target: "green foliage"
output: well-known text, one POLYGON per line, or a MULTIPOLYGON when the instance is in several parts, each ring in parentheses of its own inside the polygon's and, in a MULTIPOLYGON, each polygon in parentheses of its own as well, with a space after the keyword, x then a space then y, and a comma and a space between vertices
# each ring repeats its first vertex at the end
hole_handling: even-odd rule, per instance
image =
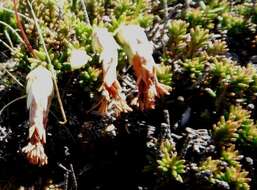
POLYGON ((213 41, 214 42, 210 41, 208 44, 208 46, 207 51, 208 55, 213 56, 220 55, 224 55, 228 50, 227 45, 225 41, 217 40, 213 41))
POLYGON ((250 117, 250 112, 246 110, 245 110, 240 106, 232 106, 229 113, 228 117, 226 118, 223 116, 219 122, 215 125, 214 124, 214 129, 213 133, 214 137, 219 144, 224 145, 227 143, 229 143, 237 141, 243 144, 244 145, 248 145, 256 146, 257 132, 256 134, 257 129, 256 125, 255 125, 253 120, 250 117))
MULTIPOLYGON (((0 19, 1 21, 6 23, 12 27, 16 28, 14 27, 16 27, 16 22, 13 14, 6 9, 5 9, 1 7, 0 8, 0 19)), ((0 29, 1 33, 5 28, 6 30, 6 27, 2 25, 1 24, 0 29)))
POLYGON ((188 52, 189 56, 193 56, 193 55, 207 44, 209 36, 209 34, 208 30, 203 29, 198 26, 195 28, 191 28, 190 33, 190 41, 188 45, 188 52))
POLYGON ((199 167, 199 171, 210 171, 211 173, 210 179, 218 174, 220 170, 220 166, 221 162, 220 160, 215 160, 211 158, 213 157, 209 157, 201 163, 199 167))
MULTIPOLYGON (((76 23, 76 18, 71 11, 71 10, 67 1, 64 1, 64 5, 60 5, 55 1, 49 0, 45 1, 41 1, 35 0, 32 4, 35 14, 39 21, 40 27, 42 31, 43 37, 50 55, 52 62, 57 70, 65 70, 68 68, 63 63, 68 60, 68 53, 71 42, 76 43, 76 37, 74 40, 74 34, 75 32, 73 27, 73 23, 76 23)), ((33 22, 25 21, 25 31, 28 37, 30 42, 33 43, 33 48, 45 54, 41 50, 43 46, 40 42, 38 32, 33 22)), ((19 7, 19 11, 31 16, 31 12, 28 5, 27 5, 26 1, 22 1, 19 7)))
POLYGON ((247 23, 242 16, 233 16, 232 14, 228 13, 224 14, 223 13, 223 17, 221 22, 221 26, 225 29, 230 30, 228 31, 232 34, 236 34, 244 32, 247 28, 247 23))
POLYGON ((164 175, 169 176, 180 182, 184 182, 183 181, 181 174, 185 173, 185 166, 184 164, 185 162, 186 161, 179 158, 176 152, 173 151, 174 148, 173 148, 171 143, 167 140, 163 142, 162 143, 160 148, 161 154, 161 159, 159 160, 157 160, 159 170, 164 174, 164 175))
POLYGON ((211 73, 213 76, 214 77, 218 78, 221 81, 228 83, 229 79, 230 81, 233 65, 233 63, 226 59, 219 59, 215 58, 212 60, 214 64, 212 64, 211 73))
POLYGON ((164 84, 170 86, 171 86, 172 82, 172 77, 171 66, 162 64, 160 64, 159 66, 158 64, 157 72, 157 76, 159 81, 164 84))
POLYGON ((184 55, 184 60, 179 60, 178 62, 181 67, 181 70, 172 76, 177 78, 184 77, 187 82, 191 84, 199 83, 203 85, 201 89, 209 89, 216 93, 217 96, 216 103, 217 110, 223 100, 223 104, 230 103, 240 103, 251 102, 255 99, 257 86, 256 83, 257 82, 256 71, 252 65, 248 65, 245 67, 239 66, 233 61, 227 58, 223 57, 222 52, 215 51, 216 55, 208 54, 208 47, 205 52, 203 49, 200 55, 196 56, 191 59, 186 59, 184 55), (225 99, 228 102, 224 102, 225 99))
POLYGON ((223 151, 221 159, 228 162, 229 166, 224 168, 222 165, 222 161, 218 159, 213 159, 209 157, 204 161, 200 164, 199 171, 208 171, 212 173, 210 174, 209 179, 210 183, 215 184, 217 180, 220 180, 226 182, 230 185, 231 188, 238 190, 249 190, 250 188, 249 184, 250 180, 247 176, 248 176, 248 172, 242 169, 240 164, 236 161, 239 159, 238 154, 237 152, 233 152, 233 148, 226 151, 229 151, 225 153, 223 151))
POLYGON ((231 85, 235 86, 235 90, 243 90, 249 88, 249 86, 253 81, 253 76, 256 75, 256 72, 252 65, 247 65, 249 66, 238 69, 235 69, 233 75, 231 77, 231 85))
POLYGON ((225 172, 221 172, 218 176, 217 174, 217 179, 228 182, 233 189, 238 190, 250 190, 250 186, 249 185, 250 179, 247 177, 248 173, 247 171, 241 169, 241 167, 237 166, 239 167, 229 167, 225 169, 225 172))
POLYGON ((200 1, 199 6, 200 4, 200 6, 196 8, 191 8, 185 12, 185 19, 194 27, 199 25, 203 27, 205 27, 209 29, 213 29, 215 28, 215 24, 214 23, 221 18, 220 14, 221 15, 227 11, 228 11, 228 4, 227 0, 212 0, 208 1, 204 1, 206 2, 200 1))
POLYGON ((73 25, 77 39, 78 40, 77 44, 74 44, 78 47, 75 48, 79 48, 78 46, 83 47, 84 47, 87 52, 92 52, 92 49, 91 44, 92 44, 91 40, 92 28, 88 25, 83 22, 84 21, 79 20, 75 20, 74 24, 73 25))
MULTIPOLYGON (((184 21, 180 20, 175 20, 169 23, 168 29, 169 33, 168 33, 170 38, 169 39, 168 46, 172 56, 176 58, 184 58, 182 59, 195 57, 200 55, 199 53, 207 48, 207 44, 210 36, 209 35, 209 31, 198 26, 195 27, 190 29, 190 32, 188 32, 188 28, 189 24, 184 21)), ((220 48, 216 46, 221 45, 216 43, 215 50, 220 49, 220 48)))
MULTIPOLYGON (((227 86, 232 91, 238 95, 236 96, 243 98, 246 94, 246 92, 250 92, 254 94, 256 90, 256 70, 250 64, 245 67, 236 66, 235 63, 232 62, 227 59, 222 59, 218 60, 217 58, 213 59, 214 64, 211 67, 211 73, 216 77, 220 79, 220 82, 227 86)), ((250 97, 246 97, 244 98, 248 98, 250 97)))
MULTIPOLYGON (((93 67, 90 67, 86 70, 81 72, 80 76, 81 80, 80 83, 84 84, 82 85, 84 86, 94 88, 96 85, 96 83, 99 78, 99 76, 101 72, 100 70, 93 67)), ((95 88, 94 90, 96 90, 95 88)))
POLYGON ((178 56, 179 53, 180 55, 184 52, 184 48, 187 46, 186 39, 187 29, 189 25, 184 21, 182 20, 173 20, 173 21, 169 23, 168 30, 169 38, 168 47, 169 47, 171 51, 173 56, 178 56))
POLYGON ((232 36, 248 32, 253 29, 256 22, 256 8, 250 3, 246 3, 242 2, 233 4, 226 0, 212 0, 210 1, 199 1, 198 6, 191 8, 187 9, 184 14, 184 18, 189 22, 191 27, 201 26, 207 29, 214 30, 218 30, 221 32, 228 31, 228 34, 232 36))
POLYGON ((9 45, 8 46, 12 48, 17 45, 20 41, 20 40, 18 37, 16 32, 15 31, 16 27, 16 23, 14 15, 10 12, 10 9, 6 8, 0 6, 0 43, 0 47, 1 49, 5 49, 6 47, 5 43, 9 45))
MULTIPOLYGON (((183 60, 196 57, 202 57, 201 60, 206 59, 206 61, 208 57, 204 57, 202 56, 204 52, 211 52, 209 53, 215 55, 217 54, 221 54, 225 53, 226 49, 226 44, 222 41, 213 41, 215 42, 210 41, 210 37, 209 32, 207 29, 200 28, 199 26, 194 27, 196 28, 191 28, 190 31, 188 30, 189 24, 182 20, 173 20, 173 21, 169 23, 168 28, 169 41, 168 42, 168 50, 170 55, 175 59, 179 59, 183 60)), ((191 62, 194 62, 198 59, 195 59, 191 62)))
MULTIPOLYGON (((88 0, 86 4, 88 13, 89 16, 91 21, 94 19, 98 19, 99 20, 104 16, 105 12, 105 8, 107 8, 105 2, 105 0, 88 0)), ((113 6, 112 2, 110 5, 109 3, 109 7, 112 7, 113 6)), ((106 11, 108 11, 107 9, 106 11)))
POLYGON ((221 154, 221 160, 225 161, 226 162, 231 166, 235 167, 240 166, 239 159, 240 161, 242 157, 240 155, 238 150, 235 150, 235 145, 231 145, 231 146, 227 148, 223 147, 221 154))
POLYGON ((151 25, 153 17, 149 14, 147 12, 149 9, 149 2, 145 0, 138 0, 134 1, 128 0, 118 0, 120 1, 116 1, 114 11, 114 17, 119 20, 119 18, 124 18, 123 23, 129 22, 131 23, 132 22, 140 24, 143 27, 147 27, 151 25))
POLYGON ((201 57, 196 57, 192 59, 190 59, 184 60, 186 61, 182 63, 183 67, 185 71, 190 73, 190 77, 194 79, 195 79, 202 75, 204 70, 205 64, 205 59, 204 59, 201 57))
POLYGON ((143 27, 148 27, 152 24, 153 20, 153 16, 152 15, 148 13, 150 8, 149 6, 149 2, 145 0, 138 0, 134 1, 130 0, 118 0, 114 1, 106 0, 101 0, 97 1, 91 0, 87 2, 87 6, 90 17, 92 22, 97 25, 99 24, 103 24, 107 26, 110 30, 111 31, 115 31, 115 29, 117 29, 120 24, 125 23, 134 23, 138 24, 143 27), (109 23, 102 23, 104 16, 108 21, 109 19, 109 23))
POLYGON ((216 141, 217 142, 221 144, 225 144, 227 142, 235 142, 238 137, 237 131, 240 126, 237 122, 230 121, 226 121, 224 117, 221 117, 220 121, 216 124, 218 125, 214 125, 214 130, 213 134, 216 141))

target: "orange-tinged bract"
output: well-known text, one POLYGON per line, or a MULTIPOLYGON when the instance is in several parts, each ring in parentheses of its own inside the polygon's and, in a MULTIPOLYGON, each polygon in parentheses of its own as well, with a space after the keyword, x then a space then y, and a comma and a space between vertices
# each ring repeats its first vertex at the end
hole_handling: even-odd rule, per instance
POLYGON ((45 154, 43 145, 46 143, 46 128, 48 117, 49 110, 54 89, 51 72, 46 69, 46 68, 42 66, 38 66, 30 72, 27 76, 27 84, 26 88, 27 96, 27 107, 29 110, 29 126, 30 124, 29 133, 29 141, 28 145, 23 148, 22 150, 26 155, 29 162, 33 164, 42 166, 47 164, 47 155, 45 154))
POLYGON ((118 62, 118 49, 119 47, 112 35, 106 28, 95 27, 93 31, 93 37, 92 42, 95 52, 100 53, 100 61, 102 62, 103 76, 103 83, 100 90, 102 91, 102 98, 100 102, 99 112, 103 114, 107 114, 109 108, 114 106, 116 115, 122 112, 126 112, 131 111, 131 108, 127 105, 126 101, 125 96, 122 92, 122 89, 118 80, 117 79, 117 74, 116 69, 118 62))
POLYGON ((158 82, 156 72, 156 68, 155 62, 152 56, 153 51, 153 47, 152 43, 148 40, 146 35, 144 29, 137 25, 121 25, 117 31, 117 36, 119 41, 122 45, 129 58, 129 61, 133 66, 134 71, 137 78, 137 84, 139 92, 138 97, 138 103, 141 110, 150 109, 155 108, 155 98, 160 96, 169 94, 171 87, 165 85, 158 82))

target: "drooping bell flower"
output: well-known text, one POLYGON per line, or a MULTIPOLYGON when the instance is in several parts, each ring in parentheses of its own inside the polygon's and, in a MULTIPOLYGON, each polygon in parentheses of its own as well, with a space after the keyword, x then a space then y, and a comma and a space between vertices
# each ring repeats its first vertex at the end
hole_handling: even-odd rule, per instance
POLYGON ((138 103, 141 110, 150 109, 155 108, 155 101, 156 97, 160 97, 162 95, 167 95, 171 89, 171 87, 165 85, 158 82, 156 71, 156 67, 155 62, 152 56, 153 50, 153 45, 148 39, 144 31, 144 29, 137 25, 121 25, 117 30, 117 37, 119 41, 122 45, 129 59, 130 64, 133 66, 134 71, 137 78, 138 94, 138 103))
POLYGON ((38 66, 30 72, 27 76, 27 83, 26 87, 27 99, 27 109, 29 109, 29 141, 28 145, 21 150, 25 153, 28 160, 31 164, 42 166, 47 164, 48 160, 47 156, 44 151, 44 146, 43 146, 46 142, 46 127, 48 119, 48 115, 52 97, 54 92, 54 89, 51 72, 42 66, 38 66))
POLYGON ((116 114, 118 114, 121 112, 126 112, 131 111, 131 108, 127 105, 126 101, 125 96, 122 91, 119 81, 117 79, 117 74, 116 70, 118 62, 118 49, 119 47, 112 35, 106 28, 95 27, 93 31, 93 35, 92 44, 95 51, 100 54, 100 61, 102 62, 103 78, 103 83, 100 90, 102 91, 102 98, 100 103, 99 112, 103 114, 107 114, 108 108, 114 106, 116 114))

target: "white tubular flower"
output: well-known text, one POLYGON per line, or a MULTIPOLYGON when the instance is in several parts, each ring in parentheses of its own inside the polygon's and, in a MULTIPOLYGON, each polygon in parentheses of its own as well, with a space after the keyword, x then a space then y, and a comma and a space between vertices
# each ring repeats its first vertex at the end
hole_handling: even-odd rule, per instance
POLYGON ((47 157, 44 151, 44 147, 43 146, 46 142, 46 126, 48 118, 48 114, 54 89, 51 72, 46 69, 46 68, 42 66, 38 66, 27 75, 27 84, 26 88, 27 96, 27 107, 29 110, 29 126, 30 124, 29 133, 29 138, 30 142, 22 150, 27 156, 28 161, 33 164, 41 166, 47 164, 47 157))
POLYGON ((83 50, 77 49, 73 49, 71 53, 70 60, 70 65, 72 70, 80 69, 81 68, 85 66, 88 62, 89 61, 91 60, 91 57, 87 55, 87 52, 83 50))
POLYGON ((147 54, 152 55, 153 51, 153 45, 148 39, 145 33, 143 28, 137 25, 126 25, 122 24, 118 29, 117 32, 117 36, 119 41, 122 45, 129 58, 132 59, 134 55, 140 52, 142 53, 140 54, 147 54))
POLYGON ((153 47, 152 43, 148 40, 143 28, 137 25, 121 25, 117 31, 117 37, 119 41, 124 48, 125 51, 128 56, 130 64, 132 65, 136 75, 137 79, 137 85, 139 90, 138 99, 139 106, 141 110, 148 109, 153 109, 155 106, 155 97, 158 97, 162 95, 168 94, 171 89, 170 87, 164 85, 159 83, 156 74, 155 62, 152 56, 153 51, 153 47))
POLYGON ((119 46, 114 39, 111 33, 105 28, 95 27, 93 31, 93 35, 92 44, 95 51, 100 54, 100 61, 102 62, 103 76, 102 94, 103 96, 99 110, 102 114, 106 114, 108 109, 109 105, 114 105, 117 109, 117 115, 120 112, 127 112, 132 110, 127 104, 124 96, 121 91, 121 87, 117 79, 117 74, 116 69, 118 62, 118 50, 119 46))

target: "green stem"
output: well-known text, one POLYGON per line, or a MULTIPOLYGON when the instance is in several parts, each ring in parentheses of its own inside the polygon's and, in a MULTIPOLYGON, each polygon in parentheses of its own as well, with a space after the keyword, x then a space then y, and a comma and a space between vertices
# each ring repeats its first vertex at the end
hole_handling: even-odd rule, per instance
MULTIPOLYGON (((33 19, 30 18, 23 14, 18 12, 18 15, 32 23, 34 23, 33 19)), ((10 13, 15 14, 15 11, 12 10, 2 6, 0 6, 0 10, 1 9, 5 11, 10 13)))
POLYGON ((23 39, 21 37, 18 33, 13 27, 6 23, 0 20, 0 24, 4 25, 5 26, 11 30, 18 38, 20 41, 24 43, 23 39))
POLYGON ((4 33, 9 43, 10 47, 14 48, 11 38, 8 32, 6 31, 8 30, 4 30, 4 33))
POLYGON ((13 100, 4 106, 2 108, 0 111, 0 118, 1 116, 3 111, 12 104, 19 100, 21 100, 27 97, 26 95, 19 97, 13 100))
POLYGON ((5 72, 9 75, 10 75, 11 79, 12 77, 14 81, 22 87, 24 88, 23 84, 11 73, 5 68, 3 68, 5 72))
POLYGON ((0 42, 7 48, 12 52, 15 52, 12 47, 10 47, 7 43, 0 39, 0 42))
POLYGON ((80 0, 82 5, 83 11, 84 9, 85 18, 85 22, 89 25, 91 25, 90 22, 87 10, 86 5, 84 1, 85 0, 80 0))

